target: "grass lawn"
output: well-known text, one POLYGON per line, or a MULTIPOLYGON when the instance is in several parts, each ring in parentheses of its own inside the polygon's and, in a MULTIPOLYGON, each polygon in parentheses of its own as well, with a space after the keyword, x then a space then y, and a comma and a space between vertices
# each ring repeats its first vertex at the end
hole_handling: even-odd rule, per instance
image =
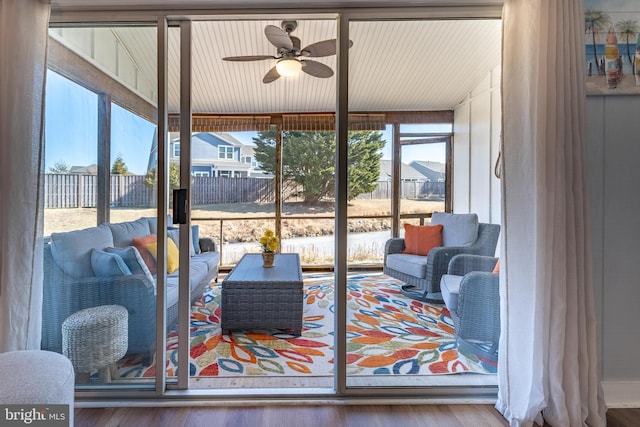
MULTIPOLYGON (((225 241, 248 242, 257 240, 265 228, 274 226, 273 220, 249 220, 253 217, 274 216, 274 204, 236 203, 204 206, 195 206, 192 210, 192 218, 221 219, 237 218, 237 221, 224 220, 223 237, 225 241)), ((333 234, 334 219, 316 219, 320 216, 333 216, 334 206, 332 202, 310 205, 299 202, 283 204, 283 238, 333 234), (297 216, 308 216, 311 220, 286 219, 286 215, 297 216)), ((95 208, 69 208, 65 209, 44 209, 44 235, 48 236, 53 232, 70 231, 95 226, 97 213, 95 208)), ((348 211, 349 216, 390 215, 391 200, 385 199, 381 200, 356 200, 349 202, 348 211)), ((110 214, 112 223, 124 222, 147 216, 156 216, 156 208, 112 208, 110 214)), ((444 201, 403 200, 401 202, 401 213, 423 213, 444 210, 444 201)), ((349 225, 350 231, 363 232, 390 229, 389 219, 353 219, 349 225)), ((220 228, 220 221, 194 221, 201 226, 201 236, 218 236, 220 228)))

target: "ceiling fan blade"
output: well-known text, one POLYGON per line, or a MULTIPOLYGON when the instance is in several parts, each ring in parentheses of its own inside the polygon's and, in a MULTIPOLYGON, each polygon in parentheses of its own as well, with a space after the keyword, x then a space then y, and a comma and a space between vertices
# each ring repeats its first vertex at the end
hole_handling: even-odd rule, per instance
POLYGON ((302 60, 303 68, 302 66, 302 71, 312 76, 322 78, 327 78, 333 76, 334 73, 332 69, 326 65, 319 62, 308 60, 302 60))
POLYGON ((267 73, 263 78, 263 83, 270 83, 276 80, 280 77, 280 75, 277 71, 275 66, 274 65, 267 73))
POLYGON ((293 44, 289 36, 286 32, 276 26, 270 25, 265 26, 265 34, 270 43, 279 49, 283 48, 289 50, 293 49, 293 44))
MULTIPOLYGON (((334 55, 336 54, 336 39, 329 39, 306 46, 301 52, 303 56, 310 57, 322 57, 334 55)), ((349 48, 353 46, 353 41, 349 40, 349 48)))
POLYGON ((252 56, 239 56, 227 57, 223 58, 223 60, 228 61, 253 61, 269 59, 278 59, 274 56, 264 55, 254 55, 252 56))

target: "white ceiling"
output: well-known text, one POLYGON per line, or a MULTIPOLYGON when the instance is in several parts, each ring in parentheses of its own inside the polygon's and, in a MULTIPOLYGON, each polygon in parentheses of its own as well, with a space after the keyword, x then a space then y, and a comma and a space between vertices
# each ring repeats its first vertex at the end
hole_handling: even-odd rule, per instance
MULTIPOLYGON (((451 110, 500 63, 501 25, 498 20, 464 20, 432 21, 386 21, 352 22, 349 31, 353 45, 349 53, 349 110, 354 111, 408 111, 451 110)), ((222 61, 222 57, 246 55, 275 55, 276 49, 264 37, 264 26, 269 25, 280 26, 280 21, 271 20, 237 21, 193 21, 192 80, 192 109, 194 113, 230 114, 296 112, 322 112, 335 110, 336 77, 321 79, 302 73, 294 78, 281 78, 270 84, 261 83, 263 76, 274 64, 274 60, 243 62, 222 61)), ((111 29, 136 67, 136 81, 145 81, 153 88, 156 80, 156 53, 155 30, 151 28, 120 27, 111 29)), ((293 35, 301 38, 302 46, 336 37, 336 21, 306 19, 302 16, 293 35)), ((170 112, 177 112, 179 104, 179 49, 178 30, 172 28, 169 39, 169 88, 170 112)), ((314 58, 336 70, 336 57, 314 58)), ((80 0, 53 0, 58 3, 80 3, 80 0)), ((140 93, 155 103, 155 94, 140 93)), ((78 46, 67 42, 72 49, 79 50, 78 46)), ((108 64, 97 64, 104 69, 109 69, 108 64)), ((136 0, 141 4, 147 0, 136 0)))

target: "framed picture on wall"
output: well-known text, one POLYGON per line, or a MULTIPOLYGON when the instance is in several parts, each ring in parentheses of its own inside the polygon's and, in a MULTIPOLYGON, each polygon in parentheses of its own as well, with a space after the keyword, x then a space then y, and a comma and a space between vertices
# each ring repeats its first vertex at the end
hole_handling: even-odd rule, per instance
POLYGON ((586 86, 588 94, 640 94, 640 0, 584 0, 585 18, 585 34, 586 86))

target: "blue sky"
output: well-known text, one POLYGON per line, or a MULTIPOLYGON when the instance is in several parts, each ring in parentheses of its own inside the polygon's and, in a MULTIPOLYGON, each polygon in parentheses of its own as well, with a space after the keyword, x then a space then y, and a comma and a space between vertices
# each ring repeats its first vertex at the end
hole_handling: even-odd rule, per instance
MULTIPOLYGON (((56 162, 63 161, 68 166, 86 166, 97 163, 97 109, 98 95, 75 84, 53 72, 49 71, 47 75, 45 129, 45 170, 48 171, 56 162)), ((132 114, 115 104, 112 104, 112 132, 111 165, 120 153, 131 174, 146 174, 149 153, 155 128, 153 124, 132 114)))
POLYGON ((598 10, 606 12, 640 12, 640 2, 637 0, 584 0, 584 6, 585 10, 588 9, 598 10))
MULTIPOLYGON (((98 95, 49 70, 47 75, 45 129, 45 170, 47 171, 58 162, 64 162, 68 167, 77 166, 86 166, 97 163, 97 111, 98 95)), ((153 124, 112 103, 111 156, 111 165, 120 154, 131 174, 146 174, 148 159, 155 128, 153 124)), ((444 143, 427 145, 404 147, 402 154, 404 163, 409 163, 413 160, 445 161, 444 143)), ((391 127, 382 133, 388 142, 383 150, 383 158, 391 160, 391 127)), ((251 144, 256 132, 239 132, 232 134, 243 143, 251 144)), ((403 131, 426 132, 424 126, 403 126, 403 131)))
POLYGON ((640 0, 584 0, 584 10, 594 10, 603 12, 609 15, 614 26, 618 21, 628 20, 636 20, 640 25, 640 0))

